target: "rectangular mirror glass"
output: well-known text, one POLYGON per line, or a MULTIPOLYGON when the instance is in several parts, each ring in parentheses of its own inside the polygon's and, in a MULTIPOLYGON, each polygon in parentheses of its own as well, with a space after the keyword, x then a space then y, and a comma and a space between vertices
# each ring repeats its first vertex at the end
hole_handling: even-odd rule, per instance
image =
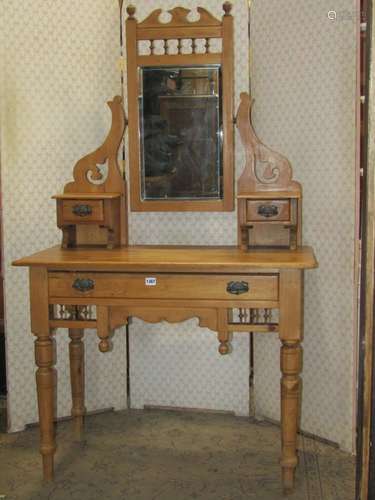
POLYGON ((144 67, 139 69, 140 73, 139 114, 140 124, 141 200, 147 200, 223 200, 223 159, 222 144, 223 134, 222 111, 222 81, 220 65, 206 65, 201 67, 197 66, 175 67, 144 67))

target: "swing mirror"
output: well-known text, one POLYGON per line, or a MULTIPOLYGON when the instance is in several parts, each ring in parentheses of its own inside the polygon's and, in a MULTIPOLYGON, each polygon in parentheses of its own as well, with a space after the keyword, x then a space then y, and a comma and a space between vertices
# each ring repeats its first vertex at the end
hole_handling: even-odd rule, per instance
POLYGON ((141 93, 139 99, 141 162, 141 200, 221 200, 223 196, 222 127, 221 82, 221 73, 220 66, 204 66, 200 67, 149 67, 140 69, 141 93))
POLYGON ((199 21, 188 21, 189 10, 178 8, 169 11, 171 18, 169 22, 163 24, 159 19, 162 10, 156 10, 141 23, 136 22, 134 8, 129 8, 126 28, 127 40, 130 187, 131 210, 136 211, 233 211, 233 21, 230 11, 230 4, 226 3, 222 21, 215 18, 204 9, 198 7, 199 21), (221 48, 219 52, 211 52, 211 43, 213 38, 220 41, 221 48), (149 41, 148 55, 140 51, 140 44, 149 41), (162 54, 156 52, 157 41, 162 42, 162 54), (176 53, 170 54, 170 48, 175 40, 176 53))

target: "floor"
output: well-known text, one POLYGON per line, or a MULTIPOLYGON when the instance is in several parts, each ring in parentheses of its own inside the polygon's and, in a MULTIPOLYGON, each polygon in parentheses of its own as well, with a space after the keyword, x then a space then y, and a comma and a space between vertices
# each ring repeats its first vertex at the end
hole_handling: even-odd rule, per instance
MULTIPOLYGON (((109 412, 86 418, 84 441, 75 444, 70 420, 57 425, 57 435, 59 447, 56 458, 55 482, 44 484, 41 479, 41 465, 38 451, 38 428, 34 427, 18 434, 0 434, 0 497, 9 500, 94 500, 98 499, 145 500, 184 500, 190 499, 213 500, 278 500, 283 498, 278 461, 280 444, 278 427, 266 423, 252 423, 247 419, 226 415, 164 411, 133 411, 125 412, 109 412)), ((354 500, 354 458, 331 446, 306 438, 300 438, 300 459, 295 492, 287 497, 291 500, 354 500)))

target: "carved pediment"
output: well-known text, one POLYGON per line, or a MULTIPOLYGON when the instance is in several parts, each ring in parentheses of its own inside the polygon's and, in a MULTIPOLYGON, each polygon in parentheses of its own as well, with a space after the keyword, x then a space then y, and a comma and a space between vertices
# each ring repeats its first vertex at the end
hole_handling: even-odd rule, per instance
POLYGON ((155 9, 145 20, 138 24, 138 28, 159 28, 161 27, 166 28, 171 27, 171 28, 187 26, 221 26, 221 21, 217 19, 208 11, 202 7, 198 7, 197 10, 200 15, 199 19, 195 21, 190 21, 188 18, 191 10, 181 7, 176 7, 168 11, 172 18, 167 22, 161 22, 160 17, 163 9, 155 9))

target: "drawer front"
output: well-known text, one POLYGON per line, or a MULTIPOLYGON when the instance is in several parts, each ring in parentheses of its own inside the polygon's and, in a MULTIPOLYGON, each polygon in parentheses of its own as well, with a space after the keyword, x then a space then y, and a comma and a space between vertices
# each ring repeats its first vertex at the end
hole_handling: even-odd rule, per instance
POLYGON ((278 300, 278 276, 257 274, 251 275, 205 275, 147 274, 83 273, 56 273, 49 274, 49 294, 51 298, 76 297, 109 298, 173 299, 258 300, 278 300))
POLYGON ((271 221, 285 221, 285 222, 290 220, 290 200, 247 200, 247 221, 260 221, 264 222, 271 221))
POLYGON ((63 200, 62 203, 62 217, 64 222, 84 223, 85 222, 102 222, 104 218, 103 200, 63 200))

